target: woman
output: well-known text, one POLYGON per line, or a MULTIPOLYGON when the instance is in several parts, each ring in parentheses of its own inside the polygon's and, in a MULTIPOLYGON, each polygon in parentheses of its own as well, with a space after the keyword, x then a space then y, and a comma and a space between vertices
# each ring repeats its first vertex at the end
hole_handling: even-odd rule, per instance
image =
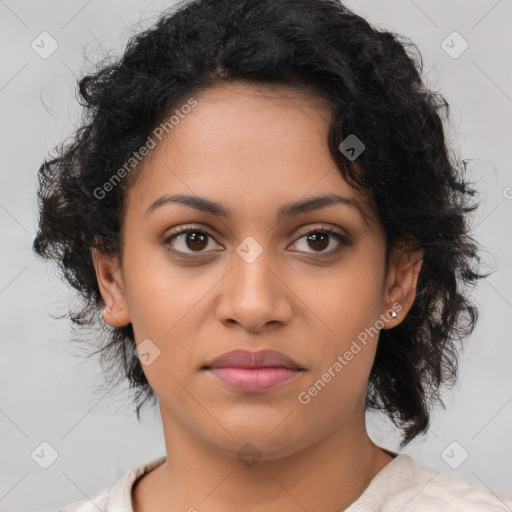
POLYGON ((287 510, 346 511, 509 511, 512 503, 481 486, 420 465, 410 457, 374 444, 365 427, 366 410, 381 410, 402 430, 402 447, 429 428, 429 413, 443 386, 455 382, 458 343, 473 331, 478 313, 465 289, 487 275, 478 272, 478 245, 468 232, 466 217, 476 206, 468 202, 474 191, 465 180, 464 165, 450 160, 440 115, 449 107, 441 96, 426 89, 420 78, 421 66, 406 50, 407 43, 389 32, 379 31, 335 0, 197 0, 162 16, 155 26, 131 40, 122 59, 79 81, 87 117, 74 138, 40 168, 40 227, 33 247, 40 256, 54 258, 84 301, 84 308, 70 316, 78 324, 94 325, 98 311, 107 327, 100 352, 112 378, 128 378, 134 392, 137 417, 144 402, 159 402, 167 455, 128 472, 114 485, 62 511, 287 510))

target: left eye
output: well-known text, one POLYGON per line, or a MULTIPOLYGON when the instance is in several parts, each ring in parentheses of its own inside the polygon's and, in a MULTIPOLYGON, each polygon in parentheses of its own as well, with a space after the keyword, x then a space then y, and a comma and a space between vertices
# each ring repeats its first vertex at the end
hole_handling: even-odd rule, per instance
MULTIPOLYGON (((321 254, 328 253, 334 253, 341 249, 345 245, 349 245, 347 238, 331 229, 325 228, 321 229, 316 229, 300 237, 294 245, 296 247, 300 247, 300 242, 303 241, 309 247, 314 249, 312 253, 316 252, 321 254), (328 250, 324 250, 331 245, 332 238, 338 242, 338 246, 333 249, 328 250)), ((306 250, 303 252, 311 252, 306 250)))

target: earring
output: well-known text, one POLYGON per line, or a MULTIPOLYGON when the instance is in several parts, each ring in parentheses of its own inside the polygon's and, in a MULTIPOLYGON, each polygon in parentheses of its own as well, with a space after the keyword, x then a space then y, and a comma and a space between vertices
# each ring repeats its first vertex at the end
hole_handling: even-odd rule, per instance
POLYGON ((393 312, 392 310, 391 315, 393 318, 397 318, 398 316, 396 312, 394 310, 393 312))

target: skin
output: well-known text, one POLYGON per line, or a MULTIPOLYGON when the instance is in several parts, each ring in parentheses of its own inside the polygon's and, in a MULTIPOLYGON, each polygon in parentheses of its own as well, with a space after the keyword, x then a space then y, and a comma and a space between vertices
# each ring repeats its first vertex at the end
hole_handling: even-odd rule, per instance
POLYGON ((297 89, 235 82, 196 93, 197 105, 162 140, 137 169, 138 175, 128 190, 123 222, 123 259, 93 251, 99 287, 108 309, 104 314, 105 321, 115 328, 132 322, 137 345, 149 338, 161 354, 143 369, 159 400, 168 460, 140 480, 131 492, 135 512, 185 510, 232 511, 305 511, 329 512, 346 508, 360 496, 372 479, 393 459, 384 449, 374 444, 366 432, 364 411, 366 386, 379 337, 375 336, 307 405, 296 398, 316 382, 359 335, 399 302, 402 308, 395 320, 388 315, 384 328, 393 328, 405 317, 414 300, 422 255, 395 246, 389 269, 384 268, 385 234, 369 195, 357 192, 342 179, 329 153, 327 143, 330 112, 305 92, 297 89), (237 348, 252 350, 275 349, 289 356, 306 369, 293 379, 265 393, 250 394, 234 391, 200 368, 219 355, 237 348), (338 203, 277 221, 276 210, 286 203, 332 192, 358 201, 369 216, 368 224, 357 209, 338 203), (163 194, 193 194, 220 202, 233 213, 223 219, 178 203, 168 203, 147 215, 144 211, 163 194), (165 242, 177 226, 208 229, 212 234, 199 249, 182 238, 165 242), (322 246, 309 242, 305 235, 324 226, 348 237, 351 243, 334 252, 341 244, 330 235, 322 246), (257 241, 263 252, 250 264, 235 251, 248 235, 257 241), (236 454, 250 441, 262 458, 249 468, 236 454), (169 246, 192 256, 188 259, 171 254, 169 246))

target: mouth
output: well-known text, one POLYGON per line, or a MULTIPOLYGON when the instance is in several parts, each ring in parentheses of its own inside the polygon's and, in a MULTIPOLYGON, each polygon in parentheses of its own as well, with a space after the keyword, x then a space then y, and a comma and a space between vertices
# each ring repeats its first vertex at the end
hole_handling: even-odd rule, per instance
POLYGON ((279 352, 271 350, 264 350, 257 352, 253 352, 242 350, 236 350, 220 356, 201 369, 208 372, 225 385, 233 390, 248 393, 260 393, 272 389, 293 379, 302 374, 305 370, 289 357, 279 352))

